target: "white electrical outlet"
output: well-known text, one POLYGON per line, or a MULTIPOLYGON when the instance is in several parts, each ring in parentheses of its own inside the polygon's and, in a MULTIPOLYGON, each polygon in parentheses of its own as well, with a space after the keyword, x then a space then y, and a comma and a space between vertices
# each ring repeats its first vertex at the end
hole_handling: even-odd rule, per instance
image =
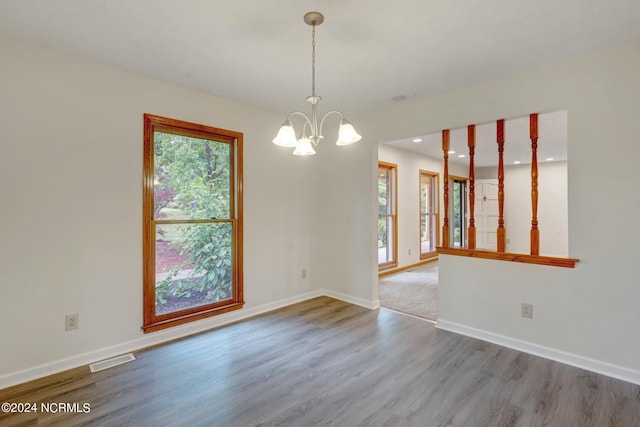
POLYGON ((533 318, 533 306, 532 304, 522 303, 521 306, 521 317, 531 319, 533 318))
POLYGON ((79 327, 79 314, 73 314, 69 315, 65 315, 65 331, 69 331, 78 329, 79 327))

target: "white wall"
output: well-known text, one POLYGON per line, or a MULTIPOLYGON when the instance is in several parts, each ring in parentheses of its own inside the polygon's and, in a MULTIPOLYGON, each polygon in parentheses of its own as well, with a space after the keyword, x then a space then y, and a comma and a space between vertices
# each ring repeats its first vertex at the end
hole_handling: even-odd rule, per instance
MULTIPOLYGON (((569 256, 568 245, 568 203, 567 162, 552 162, 550 163, 539 163, 538 168, 539 175, 538 219, 540 234, 540 254, 544 255, 565 257, 569 256)), ((508 242, 506 248, 507 252, 524 253, 530 253, 531 203, 531 165, 505 166, 505 225, 508 242)))
MULTIPOLYGON (((538 169, 539 196, 538 201, 538 218, 540 234, 540 254, 549 256, 568 257, 568 198, 567 161, 556 161, 554 162, 539 162, 538 169)), ((531 205, 531 165, 505 165, 505 201, 504 212, 506 235, 506 251, 516 253, 530 253, 530 234, 532 210, 531 205)), ((477 179, 497 179, 497 167, 479 168, 476 174, 477 179)))
MULTIPOLYGON (((304 163, 270 141, 284 116, 249 107, 45 49, 7 39, 0 39, 0 127, 2 134, 0 141, 0 319, 2 339, 0 355, 0 387, 38 372, 47 373, 101 355, 174 337, 194 330, 192 325, 142 336, 142 164, 143 112, 244 132, 245 244, 244 248, 245 312, 313 291, 311 274, 301 280, 300 269, 309 265, 313 238, 311 176, 304 163), (79 312, 79 331, 64 332, 64 316, 79 312)), ((200 322, 200 329, 211 323, 209 319, 200 322)))
POLYGON ((377 241, 377 147, 372 134, 362 131, 359 121, 352 122, 364 138, 356 144, 338 147, 333 144, 335 136, 328 133, 324 142, 318 149, 318 154, 313 160, 316 167, 314 174, 314 184, 312 225, 314 243, 312 250, 313 283, 315 287, 328 290, 328 294, 354 303, 373 308, 379 306, 377 291, 377 257, 376 253, 377 241))
MULTIPOLYGON (((440 188, 439 192, 440 220, 440 236, 444 212, 442 208, 443 204, 443 193, 441 189, 443 184, 443 160, 432 158, 382 144, 378 144, 378 160, 398 165, 398 268, 420 263, 420 234, 419 211, 420 207, 419 192, 419 171, 424 170, 437 173, 439 177, 440 188)), ((448 169, 451 175, 468 176, 468 170, 462 166, 451 162, 448 169)))
POLYGON ((380 140, 389 140, 493 120, 497 117, 516 117, 535 111, 568 110, 568 147, 570 162, 568 173, 568 193, 569 255, 581 259, 575 269, 570 269, 449 256, 440 256, 440 324, 462 325, 468 333, 481 332, 529 343, 538 347, 577 356, 583 361, 590 361, 602 368, 618 369, 620 375, 640 383, 640 342, 637 338, 640 321, 640 270, 636 268, 640 230, 636 225, 639 203, 637 186, 640 181, 638 131, 637 121, 640 114, 640 41, 576 58, 528 72, 466 88, 427 99, 400 104, 392 109, 357 118, 364 134, 374 134, 380 140), (528 302, 534 304, 534 320, 520 318, 520 302, 528 302))

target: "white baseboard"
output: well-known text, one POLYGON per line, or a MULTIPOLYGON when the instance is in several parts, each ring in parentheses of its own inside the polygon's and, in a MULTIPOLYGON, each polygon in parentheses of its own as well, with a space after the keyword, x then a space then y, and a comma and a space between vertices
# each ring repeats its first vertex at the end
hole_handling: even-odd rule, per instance
POLYGON ((112 346, 69 357, 11 373, 0 375, 0 389, 19 384, 53 374, 93 363, 102 360, 123 354, 191 335, 245 319, 293 304, 324 295, 330 296, 322 290, 317 290, 252 308, 238 310, 205 319, 199 321, 144 335, 138 338, 112 346))
POLYGON ((438 319, 436 327, 440 329, 468 336, 538 356, 597 373, 632 383, 640 385, 640 371, 635 370, 559 350, 524 341, 482 330, 442 319, 438 319))
MULTIPOLYGON (((200 321, 150 334, 116 345, 62 359, 0 376, 0 389, 15 385, 119 355, 180 338, 242 320, 293 304, 324 295, 370 309, 380 308, 379 300, 371 301, 327 289, 321 289, 259 306, 227 313, 200 321)), ((440 318, 435 326, 440 329, 461 334, 545 358, 640 385, 640 371, 631 369, 551 348, 516 339, 445 320, 440 318)))

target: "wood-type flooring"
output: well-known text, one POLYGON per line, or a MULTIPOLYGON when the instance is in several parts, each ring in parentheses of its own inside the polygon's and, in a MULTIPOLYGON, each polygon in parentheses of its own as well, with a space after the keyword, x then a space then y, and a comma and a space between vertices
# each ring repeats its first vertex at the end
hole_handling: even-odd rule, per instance
POLYGON ((0 402, 29 403, 37 406, 63 403, 62 410, 14 414, 0 413, 0 426, 54 425, 137 426, 295 426, 336 426, 341 427, 410 426, 429 427, 452 426, 556 426, 560 427, 613 426, 640 426, 640 386, 460 335, 436 329, 431 323, 386 310, 370 310, 326 297, 320 297, 204 333, 137 352, 135 361, 93 374, 85 366, 0 391, 0 402))

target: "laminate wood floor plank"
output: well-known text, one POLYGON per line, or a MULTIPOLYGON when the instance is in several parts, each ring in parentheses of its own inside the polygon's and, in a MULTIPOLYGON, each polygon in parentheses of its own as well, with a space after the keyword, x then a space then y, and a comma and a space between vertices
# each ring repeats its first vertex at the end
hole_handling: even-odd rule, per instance
POLYGON ((467 337, 435 329, 431 323, 386 310, 369 310, 325 297, 320 297, 201 334, 136 352, 136 361, 93 374, 83 367, 0 391, 0 402, 87 402, 92 406, 89 413, 0 414, 0 426, 50 425, 55 426, 213 426, 238 427, 261 426, 367 426, 437 427, 444 426, 559 426, 564 427, 601 426, 640 427, 640 386, 628 383, 467 337))

